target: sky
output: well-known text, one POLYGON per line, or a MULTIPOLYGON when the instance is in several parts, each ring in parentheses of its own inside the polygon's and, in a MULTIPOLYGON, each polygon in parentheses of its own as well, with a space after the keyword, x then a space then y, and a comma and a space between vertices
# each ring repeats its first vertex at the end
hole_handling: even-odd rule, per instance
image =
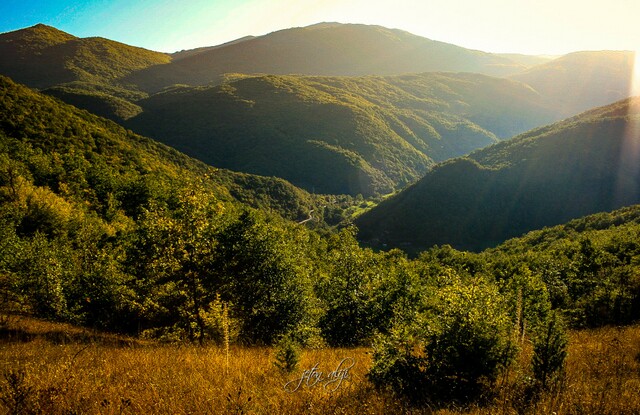
POLYGON ((44 23, 79 37, 98 36, 157 51, 168 52, 216 45, 248 35, 261 35, 278 30, 324 22, 356 23, 373 24, 400 29, 428 38, 488 52, 558 55, 581 50, 640 50, 640 0, 331 0, 92 0, 82 1, 48 0, 0 0, 0 33, 44 23))

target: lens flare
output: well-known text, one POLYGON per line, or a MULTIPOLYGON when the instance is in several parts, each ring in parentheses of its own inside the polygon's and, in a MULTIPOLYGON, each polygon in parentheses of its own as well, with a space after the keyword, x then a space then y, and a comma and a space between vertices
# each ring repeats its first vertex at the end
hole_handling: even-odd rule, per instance
POLYGON ((640 116, 639 112, 640 102, 640 62, 640 50, 636 50, 634 60, 634 66, 631 74, 632 78, 630 84, 631 85, 630 96, 635 97, 628 100, 626 125, 620 148, 620 153, 618 161, 618 167, 616 188, 614 203, 619 206, 627 205, 635 202, 640 194, 640 116))
POLYGON ((630 96, 640 96, 640 50, 636 50, 634 54, 634 61, 632 73, 631 86, 630 96))

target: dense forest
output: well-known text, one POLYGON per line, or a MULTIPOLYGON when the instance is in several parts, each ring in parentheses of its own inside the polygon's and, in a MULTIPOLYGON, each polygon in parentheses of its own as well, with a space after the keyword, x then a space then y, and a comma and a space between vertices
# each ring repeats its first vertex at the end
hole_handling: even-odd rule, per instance
POLYGON ((631 98, 592 110, 554 124, 532 130, 508 140, 438 165, 414 185, 357 219, 361 232, 360 237, 372 243, 405 248, 416 252, 436 244, 448 244, 461 249, 482 250, 529 231, 564 223, 574 218, 640 203, 640 171, 637 166, 637 138, 640 126, 638 98, 631 98))
POLYGON ((640 207, 636 206, 575 220, 563 225, 534 232, 480 253, 460 252, 447 245, 431 247, 412 260, 399 250, 377 252, 360 246, 351 227, 329 230, 327 223, 318 230, 291 221, 324 204, 341 201, 308 194, 278 180, 223 173, 90 114, 1 78, 0 147, 0 291, 3 311, 28 313, 45 319, 75 323, 90 328, 170 342, 219 343, 226 341, 248 345, 274 345, 284 351, 302 347, 374 345, 373 363, 368 376, 376 387, 391 390, 412 402, 469 401, 484 393, 519 354, 518 337, 531 338, 535 352, 531 362, 532 390, 549 387, 559 377, 566 352, 565 326, 584 327, 632 323, 640 314, 640 207))
POLYGON ((634 56, 626 52, 585 52, 556 58, 484 53, 377 26, 329 23, 300 28, 289 29, 257 37, 248 37, 222 45, 169 54, 155 52, 100 38, 79 38, 43 24, 0 35, 0 73, 68 103, 117 122, 139 134, 161 142, 215 167, 282 178, 311 193, 379 197, 398 191, 420 179, 435 163, 465 154, 596 105, 602 105, 628 96, 634 56))

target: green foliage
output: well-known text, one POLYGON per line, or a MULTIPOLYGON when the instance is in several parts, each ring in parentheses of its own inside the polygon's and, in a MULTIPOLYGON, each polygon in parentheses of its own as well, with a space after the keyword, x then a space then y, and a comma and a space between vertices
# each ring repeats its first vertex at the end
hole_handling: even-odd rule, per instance
POLYGON ((385 194, 416 180, 436 161, 458 156, 497 141, 497 135, 504 137, 551 120, 552 115, 537 107, 535 94, 521 84, 474 75, 424 74, 415 76, 349 78, 284 76, 230 76, 219 86, 174 88, 137 102, 144 111, 126 123, 131 128, 173 146, 210 164, 254 173, 281 177, 307 189, 322 193, 344 193, 367 196, 385 194), (490 110, 500 113, 492 119, 481 119, 473 114, 488 114, 490 110))
POLYGON ((154 317, 155 325, 172 327, 192 341, 203 343, 208 336, 207 313, 209 307, 216 299, 215 291, 219 285, 218 276, 210 270, 216 247, 215 235, 221 222, 220 216, 223 208, 214 197, 195 183, 191 188, 176 195, 175 205, 172 210, 159 208, 146 212, 140 223, 138 235, 129 255, 141 264, 137 269, 144 277, 145 284, 140 293, 145 298, 144 311, 154 317))
POLYGON ((416 343, 411 337, 406 326, 396 325, 387 336, 380 336, 373 342, 373 364, 366 377, 379 389, 387 389, 412 401, 417 402, 424 398, 426 388, 428 384, 425 363, 423 356, 415 351, 416 343))
POLYGON ((266 222, 257 213, 243 212, 238 218, 232 221, 218 233, 213 268, 221 281, 222 298, 233 303, 233 315, 242 322, 240 340, 250 343, 271 344, 281 335, 308 325, 314 326, 314 299, 311 282, 310 265, 303 252, 305 235, 278 221, 266 222))
POLYGON ((275 345, 274 365, 283 372, 290 373, 294 371, 297 367, 300 359, 300 348, 296 341, 289 335, 284 335, 275 345))
POLYGON ((562 318, 558 313, 554 312, 548 318, 545 325, 540 328, 539 332, 535 338, 533 345, 534 354, 532 360, 532 366, 534 377, 540 384, 542 388, 547 388, 555 380, 562 375, 567 354, 568 339, 565 333, 562 318))
POLYGON ((467 157, 453 160, 436 166, 417 183, 399 194, 384 201, 355 221, 361 230, 359 237, 365 240, 418 252, 435 244, 449 244, 459 249, 482 250, 529 231, 559 224, 596 212, 609 211, 640 202, 640 171, 635 166, 637 161, 625 154, 631 143, 630 138, 639 127, 637 100, 628 99, 528 133, 473 153, 467 157))
POLYGON ((421 305, 420 283, 415 269, 400 251, 379 254, 367 249, 361 249, 354 237, 354 229, 346 229, 329 237, 327 251, 320 260, 326 263, 326 279, 320 280, 317 286, 317 294, 325 306, 325 312, 319 322, 324 338, 333 346, 350 346, 366 344, 370 342, 376 332, 385 332, 389 329, 394 318, 411 318, 412 314, 421 305))
POLYGON ((495 286, 478 279, 464 282, 450 271, 443 279, 444 284, 437 292, 430 309, 406 328, 397 327, 378 343, 374 357, 374 363, 369 376, 378 387, 389 387, 395 392, 413 399, 425 399, 436 404, 453 400, 464 401, 473 400, 493 382, 501 371, 508 367, 515 355, 515 348, 512 342, 512 327, 503 298, 495 286))
POLYGON ((435 323, 425 328, 425 338, 426 372, 433 387, 432 393, 436 396, 447 397, 463 400, 473 398, 482 391, 486 384, 494 381, 500 372, 509 366, 515 354, 515 349, 511 339, 512 326, 505 307, 503 298, 495 287, 478 280, 474 280, 466 284, 455 283, 442 288, 439 293, 435 323))

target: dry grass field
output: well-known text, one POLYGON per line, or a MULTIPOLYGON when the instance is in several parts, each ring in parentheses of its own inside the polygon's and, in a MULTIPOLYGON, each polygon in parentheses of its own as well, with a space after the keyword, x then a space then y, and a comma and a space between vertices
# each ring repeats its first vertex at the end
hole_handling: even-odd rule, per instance
POLYGON ((274 350, 270 348, 248 348, 231 345, 228 357, 224 348, 215 346, 167 345, 92 332, 68 325, 49 323, 25 317, 11 316, 0 330, 0 413, 13 414, 391 414, 395 413, 440 414, 640 414, 640 326, 579 331, 572 331, 565 376, 556 387, 529 400, 526 387, 527 363, 531 350, 525 343, 520 360, 494 387, 495 392, 481 402, 465 407, 450 406, 445 408, 413 407, 385 392, 376 391, 365 377, 371 363, 371 350, 366 348, 307 350, 303 352, 298 367, 287 375, 274 366, 274 350))

